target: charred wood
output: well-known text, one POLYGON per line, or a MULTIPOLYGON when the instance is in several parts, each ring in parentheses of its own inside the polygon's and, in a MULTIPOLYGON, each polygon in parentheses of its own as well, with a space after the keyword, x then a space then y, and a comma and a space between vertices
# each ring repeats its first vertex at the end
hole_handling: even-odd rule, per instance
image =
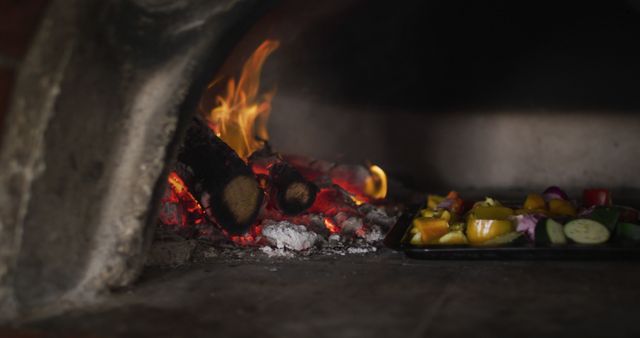
POLYGON ((263 192, 250 168, 230 147, 214 134, 205 121, 195 117, 186 134, 185 140, 179 151, 178 160, 189 167, 195 176, 200 193, 195 193, 197 198, 205 209, 207 215, 216 221, 220 226, 231 234, 244 234, 255 221, 263 201, 263 192))
POLYGON ((318 188, 315 184, 304 178, 294 167, 282 160, 278 154, 271 153, 268 147, 262 151, 255 153, 250 159, 250 161, 253 171, 263 179, 267 179, 265 183, 272 199, 274 199, 278 209, 287 215, 296 215, 302 213, 313 205, 318 192, 318 188))
POLYGON ((335 184, 361 200, 368 202, 371 198, 366 190, 369 183, 374 178, 371 172, 365 165, 340 164, 332 162, 310 158, 310 157, 294 155, 282 155, 283 159, 297 170, 304 177, 309 180, 317 183, 321 186, 335 184))

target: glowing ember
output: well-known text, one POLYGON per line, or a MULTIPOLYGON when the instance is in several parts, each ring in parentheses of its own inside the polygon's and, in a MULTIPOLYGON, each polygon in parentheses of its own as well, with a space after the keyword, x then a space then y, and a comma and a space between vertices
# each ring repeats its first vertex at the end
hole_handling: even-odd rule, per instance
POLYGON ((348 194, 337 185, 335 186, 321 189, 316 196, 316 199, 314 203, 308 210, 310 212, 333 216, 341 212, 352 214, 357 213, 357 209, 352 199, 352 196, 348 194))
POLYGON ((329 231, 330 233, 335 234, 340 232, 340 230, 338 226, 329 218, 328 217, 324 219, 325 228, 326 227, 329 231))
POLYGON ((252 246, 257 245, 260 240, 262 233, 262 228, 259 226, 253 226, 248 233, 243 235, 237 236, 230 236, 225 232, 226 235, 235 243, 242 246, 252 246))
POLYGON ((204 222, 205 218, 205 214, 203 209, 199 203, 188 190, 184 182, 176 172, 171 172, 168 177, 168 181, 171 192, 170 197, 162 201, 164 202, 175 203, 179 203, 185 208, 187 212, 182 214, 182 220, 176 223, 171 224, 179 224, 182 226, 189 226, 189 223, 196 224, 200 224, 204 222))
POLYGON ((266 124, 271 108, 271 103, 274 93, 270 92, 260 95, 259 90, 261 70, 266 59, 279 45, 278 41, 267 40, 261 44, 244 65, 239 80, 230 79, 227 84, 227 90, 225 95, 216 97, 216 105, 208 114, 207 119, 218 136, 237 152, 240 158, 246 160, 255 151, 261 149, 268 138, 266 124))
POLYGON ((384 199, 387 194, 387 178, 383 169, 376 165, 371 165, 365 166, 359 165, 339 164, 331 162, 298 155, 283 155, 284 160, 293 166, 308 180, 319 182, 328 181, 339 186, 352 195, 352 199, 357 205, 377 200, 384 199))

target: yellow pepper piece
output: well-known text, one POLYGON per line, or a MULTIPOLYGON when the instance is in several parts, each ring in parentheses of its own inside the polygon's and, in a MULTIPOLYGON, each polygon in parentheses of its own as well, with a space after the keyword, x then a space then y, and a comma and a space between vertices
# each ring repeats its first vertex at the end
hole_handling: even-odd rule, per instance
POLYGON ((449 229, 450 227, 450 231, 464 231, 465 227, 465 223, 461 222, 456 222, 454 223, 450 224, 449 229))
POLYGON ((466 244, 468 243, 467 238, 462 231, 452 231, 441 237, 438 241, 439 244, 452 245, 461 245, 466 244))
POLYGON ((527 210, 546 209, 546 205, 543 197, 539 194, 529 194, 526 199, 523 205, 523 208, 527 210))
POLYGON ((501 204, 500 202, 489 197, 486 197, 484 201, 482 201, 474 203, 473 207, 472 208, 474 209, 478 207, 488 207, 501 206, 501 204))
POLYGON ((444 235, 449 231, 449 225, 447 221, 443 219, 435 218, 429 218, 419 217, 413 220, 413 227, 417 229, 421 236, 421 239, 424 244, 437 240, 444 235))
POLYGON ((423 217, 434 217, 436 213, 434 210, 428 209, 421 209, 420 211, 420 215, 423 217))
POLYGON ((506 219, 510 216, 514 215, 514 211, 508 207, 498 206, 478 206, 473 209, 471 213, 476 219, 491 220, 495 219, 502 220, 506 219))
POLYGON ((507 233, 514 231, 515 229, 513 222, 507 218, 515 214, 513 210, 509 208, 501 206, 478 206, 472 210, 468 218, 466 233, 469 242, 473 244, 478 244, 507 233))
POLYGON ((444 202, 445 197, 437 195, 428 195, 427 202, 427 208, 434 210, 437 209, 438 204, 440 204, 443 200, 444 202))
POLYGON ((506 234, 498 236, 486 241, 481 243, 481 245, 486 246, 494 246, 503 245, 511 243, 522 236, 524 234, 521 232, 511 232, 506 234))
POLYGON ((467 237, 470 243, 475 244, 479 244, 497 237, 511 232, 515 230, 513 222, 509 220, 483 219, 477 219, 474 217, 470 217, 467 224, 467 237))
POLYGON ((451 219, 451 213, 447 210, 443 210, 440 216, 440 218, 446 220, 448 223, 451 219))
POLYGON ((410 244, 418 246, 421 245, 423 245, 421 234, 420 232, 417 232, 412 235, 410 240, 410 244))
POLYGON ((559 199, 554 199, 549 201, 549 210, 552 214, 562 216, 576 216, 577 212, 575 208, 570 201, 563 200, 559 199))

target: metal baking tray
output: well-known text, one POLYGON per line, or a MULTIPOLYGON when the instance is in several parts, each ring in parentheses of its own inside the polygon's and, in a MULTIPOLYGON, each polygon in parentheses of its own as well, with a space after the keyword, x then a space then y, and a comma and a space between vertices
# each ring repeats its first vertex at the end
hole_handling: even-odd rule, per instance
POLYGON ((583 245, 571 244, 560 246, 537 246, 531 243, 512 244, 505 246, 483 247, 465 245, 461 246, 429 246, 419 247, 403 242, 406 233, 409 229, 417 208, 411 208, 408 212, 404 213, 385 237, 384 244, 391 249, 402 251, 409 257, 419 259, 439 259, 470 260, 493 259, 552 260, 593 260, 604 259, 608 260, 623 259, 640 259, 640 245, 635 244, 611 243, 596 245, 583 245))

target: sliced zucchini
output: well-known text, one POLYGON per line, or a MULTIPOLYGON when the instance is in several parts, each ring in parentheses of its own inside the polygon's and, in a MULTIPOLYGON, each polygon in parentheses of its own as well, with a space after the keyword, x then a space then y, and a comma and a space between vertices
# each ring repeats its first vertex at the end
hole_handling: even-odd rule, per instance
POLYGON ((626 240, 636 241, 640 241, 640 225, 629 223, 619 223, 617 227, 617 233, 618 237, 620 237, 626 240))
POLYGON ((600 244, 609 240, 610 232, 605 225, 591 219, 577 219, 567 223, 564 227, 564 233, 568 238, 577 243, 584 244, 600 244))
POLYGON ((541 244, 545 245, 550 244, 559 245, 566 244, 567 241, 562 224, 550 218, 542 218, 537 224, 535 230, 535 241, 537 244, 541 244))

